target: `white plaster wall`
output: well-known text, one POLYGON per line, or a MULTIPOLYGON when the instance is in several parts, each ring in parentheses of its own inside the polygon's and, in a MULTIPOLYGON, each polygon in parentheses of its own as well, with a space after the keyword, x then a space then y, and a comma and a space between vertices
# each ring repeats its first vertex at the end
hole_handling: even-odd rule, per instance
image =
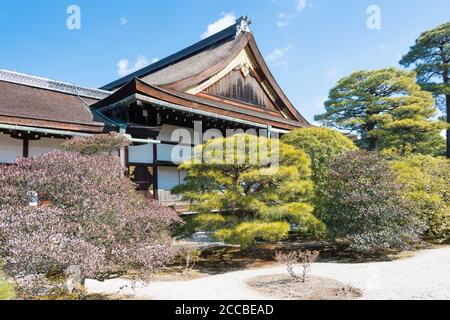
MULTIPOLYGON (((157 145, 158 157, 158 161, 173 161, 177 163, 180 163, 191 158, 192 148, 187 146, 180 147, 178 146, 163 144, 159 144, 161 145, 157 145), (174 153, 174 157, 172 160, 172 153, 174 153)), ((148 145, 134 146, 129 146, 129 162, 134 163, 153 163, 153 144, 146 144, 148 145)))
POLYGON ((22 157, 23 153, 23 141, 18 139, 13 139, 8 135, 4 134, 0 134, 0 163, 12 163, 16 161, 16 159, 22 157))
POLYGON ((176 168, 174 167, 159 167, 158 170, 158 186, 159 190, 162 190, 169 191, 173 188, 183 183, 184 179, 186 176, 186 172, 182 171, 180 171, 176 168))
POLYGON ((145 144, 147 145, 135 146, 130 146, 129 149, 129 162, 134 163, 153 163, 153 145, 151 144, 145 144))
POLYGON ((158 150, 158 160, 163 161, 171 161, 177 164, 181 164, 181 163, 190 159, 192 155, 192 147, 188 146, 182 146, 168 145, 162 144, 157 146, 158 150))
POLYGON ((186 171, 180 171, 180 184, 183 184, 187 176, 188 172, 186 171))
MULTIPOLYGON (((182 148, 172 145, 164 144, 164 142, 179 142, 175 135, 173 140, 172 135, 176 129, 184 129, 184 131, 180 131, 183 135, 183 143, 189 144, 189 146, 192 142, 194 131, 192 128, 185 128, 169 125, 163 125, 159 135, 156 139, 162 142, 162 144, 157 145, 158 155, 158 160, 163 161, 174 161, 180 163, 191 158, 192 152, 192 148, 188 146, 183 146, 182 148), (173 160, 172 155, 173 151, 176 156, 173 160), (188 136, 184 136, 185 133, 188 136)), ((153 145, 149 144, 148 145, 134 146, 129 147, 129 162, 134 163, 153 163, 153 145)))
MULTIPOLYGON (((188 131, 185 133, 189 132, 189 136, 188 136, 184 139, 189 139, 187 140, 183 140, 183 143, 190 144, 194 143, 193 142, 194 134, 194 130, 193 128, 181 127, 169 125, 163 125, 163 126, 157 138, 157 140, 169 142, 179 142, 179 139, 172 139, 172 135, 176 129, 183 129, 183 131, 188 131)), ((180 131, 178 131, 183 133, 184 136, 184 132, 180 131)))
POLYGON ((163 125, 157 140, 161 140, 162 144, 158 146, 158 160, 165 161, 172 161, 176 163, 181 163, 191 158, 192 154, 192 148, 189 146, 193 143, 194 133, 194 128, 171 126, 173 125, 163 125), (187 144, 187 146, 164 145, 164 142, 180 142, 180 136, 182 136, 182 143, 187 144), (177 130, 180 129, 174 136, 175 129, 177 130))
POLYGON ((58 150, 65 141, 66 140, 60 139, 43 138, 39 140, 29 141, 29 157, 32 157, 42 155, 53 151, 58 150))

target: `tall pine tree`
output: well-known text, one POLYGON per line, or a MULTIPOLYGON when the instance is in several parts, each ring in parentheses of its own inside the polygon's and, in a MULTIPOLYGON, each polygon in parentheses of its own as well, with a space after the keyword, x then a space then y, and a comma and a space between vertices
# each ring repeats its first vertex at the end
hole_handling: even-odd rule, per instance
POLYGON ((313 216, 313 207, 310 203, 313 187, 309 157, 302 151, 276 140, 248 135, 238 135, 228 138, 213 139, 196 148, 194 158, 182 164, 179 169, 189 172, 184 184, 172 190, 191 202, 190 210, 200 213, 194 219, 197 228, 204 231, 214 231, 215 237, 226 242, 239 244, 244 248, 253 245, 257 239, 268 241, 282 240, 288 235, 291 223, 298 224, 303 235, 319 236, 325 234, 325 226, 313 216))
POLYGON ((416 73, 389 68, 371 71, 358 71, 340 80, 336 86, 330 91, 329 100, 325 103, 326 113, 316 116, 316 120, 322 122, 324 125, 342 130, 349 134, 356 135, 360 146, 370 151, 388 149, 394 149, 402 154, 409 153, 442 154, 445 148, 443 139, 440 135, 441 130, 446 127, 442 122, 430 120, 436 113, 433 96, 428 92, 423 90, 416 82, 416 73))
MULTIPOLYGON (((409 52, 403 58, 399 63, 407 67, 413 65, 418 77, 418 82, 422 85, 424 89, 430 91, 435 95, 438 107, 447 114, 447 124, 450 124, 450 22, 438 26, 437 28, 423 32, 416 41, 415 45, 411 47, 409 52)), ((446 155, 450 159, 450 129, 447 127, 447 150, 446 155)))

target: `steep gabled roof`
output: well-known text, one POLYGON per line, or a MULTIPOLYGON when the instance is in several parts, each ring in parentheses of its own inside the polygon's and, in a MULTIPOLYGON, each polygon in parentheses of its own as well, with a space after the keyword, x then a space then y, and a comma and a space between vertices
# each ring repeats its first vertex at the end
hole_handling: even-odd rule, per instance
POLYGON ((201 91, 192 93, 192 89, 202 84, 206 84, 215 79, 217 75, 232 64, 244 50, 249 53, 256 66, 255 70, 258 74, 258 78, 267 85, 274 96, 275 103, 286 118, 300 122, 303 127, 311 126, 307 120, 299 113, 283 92, 270 71, 260 51, 252 34, 247 27, 250 21, 246 16, 237 20, 235 24, 216 34, 170 56, 136 72, 111 83, 101 88, 107 90, 114 90, 118 89, 134 79, 138 78, 161 89, 169 89, 196 95, 201 91))
MULTIPOLYGON (((238 19, 235 24, 215 34, 180 51, 154 63, 146 67, 119 79, 102 87, 103 90, 114 90, 122 86, 135 78, 142 78, 160 71, 200 53, 213 50, 225 44, 231 46, 239 33, 242 21, 246 21, 247 17, 243 17, 238 19)), ((162 84, 157 82, 154 84, 162 84)))

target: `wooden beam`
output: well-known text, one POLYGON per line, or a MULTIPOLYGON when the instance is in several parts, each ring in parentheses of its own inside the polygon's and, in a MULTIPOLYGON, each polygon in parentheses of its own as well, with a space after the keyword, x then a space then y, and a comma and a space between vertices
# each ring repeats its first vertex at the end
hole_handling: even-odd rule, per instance
MULTIPOLYGON (((309 123, 304 123, 291 120, 291 123, 286 123, 287 119, 280 118, 280 122, 275 119, 270 120, 261 118, 254 115, 243 114, 235 110, 226 110, 200 102, 193 101, 190 95, 173 91, 169 91, 169 89, 155 87, 136 80, 137 81, 137 89, 138 93, 144 95, 173 104, 183 106, 185 107, 229 117, 254 122, 263 125, 270 125, 274 127, 287 130, 291 130, 303 127, 309 127, 309 123)), ((191 96, 194 98, 205 99, 195 96, 191 96)), ((264 115, 266 114, 260 113, 264 115)))
POLYGON ((111 128, 106 125, 100 125, 78 124, 61 122, 48 120, 44 120, 28 118, 9 116, 0 115, 0 123, 5 124, 17 125, 26 126, 31 126, 35 127, 52 129, 65 130, 78 132, 101 133, 112 131, 115 131, 115 128, 111 128))

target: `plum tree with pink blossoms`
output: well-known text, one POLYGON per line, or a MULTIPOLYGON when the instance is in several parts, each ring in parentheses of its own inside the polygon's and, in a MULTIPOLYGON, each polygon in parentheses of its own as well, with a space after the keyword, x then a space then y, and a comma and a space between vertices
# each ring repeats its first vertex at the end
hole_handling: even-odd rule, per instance
POLYGON ((155 202, 148 202, 136 192, 134 184, 124 174, 118 158, 104 155, 94 155, 84 156, 80 154, 56 151, 39 157, 19 160, 12 166, 0 166, 0 256, 5 271, 17 279, 32 275, 62 275, 68 267, 75 266, 80 268, 84 277, 103 279, 115 274, 120 274, 132 268, 151 273, 168 263, 175 253, 171 246, 171 240, 168 230, 170 226, 179 222, 179 217, 174 211, 155 202), (39 207, 29 206, 32 193, 39 194, 39 207))

